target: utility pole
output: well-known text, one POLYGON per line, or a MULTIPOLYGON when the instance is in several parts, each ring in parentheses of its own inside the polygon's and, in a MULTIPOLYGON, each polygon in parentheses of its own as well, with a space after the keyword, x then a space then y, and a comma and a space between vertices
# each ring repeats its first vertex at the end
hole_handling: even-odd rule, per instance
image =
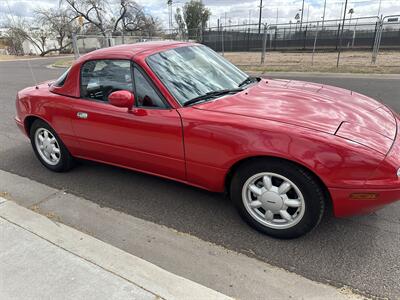
POLYGON ((302 3, 301 15, 300 28, 300 32, 302 29, 303 22, 304 10, 305 0, 303 0, 302 3))
POLYGON ((168 0, 167 2, 169 13, 169 31, 170 31, 169 33, 171 34, 173 24, 172 19, 172 10, 173 0, 168 0))
POLYGON ((262 15, 263 4, 263 0, 260 0, 260 4, 259 9, 260 7, 259 16, 259 27, 258 31, 259 35, 261 33, 261 29, 262 15))
POLYGON ((378 13, 378 17, 380 17, 381 9, 382 0, 380 0, 379 4, 378 13))
POLYGON ((322 30, 324 29, 324 25, 326 13, 326 6, 327 0, 325 0, 324 5, 323 15, 322 20, 322 30))
POLYGON ((348 0, 345 1, 344 12, 342 26, 341 31, 339 43, 339 48, 337 62, 337 68, 339 67, 341 51, 342 49, 342 41, 344 29, 345 22, 347 10, 348 0))
MULTIPOLYGON (((339 17, 341 21, 341 18, 343 14, 343 10, 344 2, 342 2, 341 5, 340 16, 339 17)), ((340 21, 339 22, 340 25, 340 21)))
POLYGON ((251 14, 252 10, 250 8, 249 13, 249 19, 248 23, 250 26, 251 22, 251 14))
POLYGON ((278 24, 279 16, 279 8, 277 8, 276 17, 276 26, 278 24))

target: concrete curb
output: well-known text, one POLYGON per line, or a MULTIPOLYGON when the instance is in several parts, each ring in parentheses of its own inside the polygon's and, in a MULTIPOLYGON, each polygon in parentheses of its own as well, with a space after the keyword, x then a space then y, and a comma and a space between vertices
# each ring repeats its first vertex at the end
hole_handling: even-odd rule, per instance
POLYGON ((233 299, 218 292, 186 279, 173 274, 162 269, 144 260, 132 255, 83 233, 60 223, 55 222, 26 208, 20 206, 15 203, 0 197, 0 217, 30 232, 67 251, 108 271, 164 299, 229 299, 233 299))
POLYGON ((19 59, 1 60, 0 59, 0 63, 5 62, 10 62, 27 61, 43 60, 50 59, 59 59, 73 57, 75 56, 71 55, 62 55, 60 56, 56 56, 38 57, 20 58, 19 59))

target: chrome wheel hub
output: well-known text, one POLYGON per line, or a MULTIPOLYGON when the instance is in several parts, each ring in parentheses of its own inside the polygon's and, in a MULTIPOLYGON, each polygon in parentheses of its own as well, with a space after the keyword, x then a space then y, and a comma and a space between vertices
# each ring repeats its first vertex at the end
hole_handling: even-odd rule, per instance
POLYGON ((59 144, 57 140, 53 134, 48 130, 44 128, 40 128, 36 130, 34 138, 35 138, 35 144, 37 151, 42 159, 49 165, 57 165, 61 158, 61 152, 59 144))
POLYGON ((260 202, 262 203, 261 208, 262 206, 265 210, 269 210, 275 213, 279 213, 283 206, 283 199, 277 193, 273 192, 265 191, 259 198, 260 202))
POLYGON ((255 220, 265 226, 276 229, 286 229, 295 226, 301 220, 304 215, 305 207, 305 202, 302 194, 299 188, 291 181, 287 178, 281 175, 273 173, 259 173, 249 178, 245 183, 242 190, 242 199, 246 209, 255 220))

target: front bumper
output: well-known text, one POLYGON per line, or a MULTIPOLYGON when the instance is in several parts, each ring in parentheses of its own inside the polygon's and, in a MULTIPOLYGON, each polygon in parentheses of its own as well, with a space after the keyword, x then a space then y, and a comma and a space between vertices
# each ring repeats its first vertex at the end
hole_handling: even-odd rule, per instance
POLYGON ((376 211, 384 206, 397 201, 400 200, 400 187, 395 189, 349 189, 331 188, 329 189, 331 196, 333 200, 333 205, 334 215, 337 217, 345 217, 350 216, 367 214, 376 211), (366 193, 377 193, 377 199, 352 199, 351 195, 359 193, 361 194, 366 193))
POLYGON ((400 200, 400 179, 397 175, 398 170, 400 167, 400 120, 395 113, 397 128, 397 132, 396 137, 390 150, 381 164, 369 178, 358 186, 351 188, 329 188, 333 204, 334 215, 338 217, 344 217, 354 215, 367 214, 377 210, 386 205, 400 200), (353 199, 352 194, 367 194, 369 193, 377 194, 375 199, 353 199))
POLYGON ((17 126, 21 131, 22 133, 23 131, 23 134, 27 136, 27 133, 25 129, 24 123, 17 117, 15 117, 15 122, 17 126))

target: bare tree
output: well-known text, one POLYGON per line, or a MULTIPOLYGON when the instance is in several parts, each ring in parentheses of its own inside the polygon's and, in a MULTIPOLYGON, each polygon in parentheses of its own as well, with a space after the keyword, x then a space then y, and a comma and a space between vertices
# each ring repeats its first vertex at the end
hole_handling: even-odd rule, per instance
MULTIPOLYGON (((78 32, 78 27, 75 21, 75 19, 68 10, 62 9, 57 11, 49 9, 40 9, 35 11, 35 15, 37 22, 40 26, 40 27, 46 31, 47 37, 51 37, 57 39, 58 46, 47 50, 44 44, 43 50, 44 55, 48 54, 46 53, 57 51, 62 52, 71 46, 72 42, 72 34, 78 32)), ((39 40, 43 40, 44 38, 40 36, 39 40)))
POLYGON ((94 28, 105 37, 106 37, 108 33, 115 33, 119 31, 136 32, 149 32, 148 26, 150 26, 154 29, 157 23, 154 18, 145 14, 143 8, 136 2, 132 0, 60 0, 60 3, 66 3, 68 8, 70 9, 75 18, 84 18, 83 26, 87 25, 87 31, 93 31, 94 28))
POLYGON ((121 29, 130 32, 138 31, 142 30, 145 26, 146 21, 146 17, 142 7, 141 7, 135 3, 131 3, 127 8, 124 15, 121 14, 122 24, 123 28, 121 29))
POLYGON ((37 49, 41 56, 44 56, 52 52, 65 52, 72 45, 71 38, 72 33, 77 30, 77 26, 71 21, 71 17, 66 10, 62 10, 56 11, 48 9, 42 9, 35 12, 35 22, 29 23, 25 20, 13 24, 10 28, 8 34, 11 44, 11 48, 16 55, 23 54, 23 42, 27 41, 33 45, 37 49))
POLYGON ((73 14, 73 18, 71 19, 76 19, 80 17, 84 18, 85 21, 83 25, 88 24, 94 25, 100 32, 105 37, 108 30, 107 25, 106 6, 108 3, 104 0, 77 0, 79 1, 71 0, 61 0, 60 3, 65 2, 71 10, 73 14))
POLYGON ((9 25, 8 28, 9 28, 6 34, 5 40, 7 48, 8 53, 12 55, 16 55, 19 56, 24 55, 23 44, 24 39, 21 34, 21 31, 16 27, 9 25))
POLYGON ((145 20, 144 29, 142 32, 144 35, 150 36, 154 36, 159 35, 162 31, 162 27, 160 22, 158 18, 155 18, 151 16, 147 16, 145 20))
POLYGON ((25 22, 20 22, 19 24, 14 24, 9 28, 8 33, 10 47, 9 48, 11 53, 15 55, 24 55, 23 43, 26 41, 30 42, 40 53, 41 57, 45 55, 46 44, 48 36, 47 37, 48 32, 46 32, 42 29, 29 27, 25 22))

